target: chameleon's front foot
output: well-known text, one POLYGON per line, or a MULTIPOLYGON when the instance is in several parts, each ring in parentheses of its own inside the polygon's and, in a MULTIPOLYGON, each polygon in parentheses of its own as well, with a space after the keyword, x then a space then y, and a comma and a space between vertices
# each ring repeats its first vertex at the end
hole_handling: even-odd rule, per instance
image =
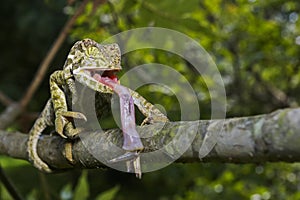
MULTIPOLYGON (((82 132, 83 128, 76 128, 70 120, 71 119, 80 119, 86 121, 87 121, 85 115, 79 112, 69 111, 64 111, 66 112, 62 112, 56 116, 55 123, 56 132, 62 137, 72 139, 77 137, 80 132, 82 132)), ((65 147, 65 151, 64 155, 67 160, 72 163, 73 161, 72 151, 72 147, 71 143, 67 143, 67 144, 65 147)))
POLYGON ((61 137, 66 138, 75 138, 81 130, 74 128, 72 122, 71 124, 70 119, 81 119, 85 121, 87 121, 87 119, 84 114, 80 113, 81 112, 66 111, 58 114, 57 115, 55 121, 55 125, 56 131, 61 137))

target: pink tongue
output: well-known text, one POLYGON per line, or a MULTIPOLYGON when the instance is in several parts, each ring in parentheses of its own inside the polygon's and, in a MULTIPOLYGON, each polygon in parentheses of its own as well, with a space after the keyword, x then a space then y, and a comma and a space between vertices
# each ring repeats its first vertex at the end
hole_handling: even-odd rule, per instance
POLYGON ((112 78, 106 77, 102 77, 98 74, 94 74, 93 77, 95 79, 99 82, 100 82, 108 86, 112 89, 114 90, 114 86, 115 88, 117 84, 118 86, 118 81, 116 76, 112 78))
POLYGON ((109 87, 115 92, 117 93, 120 99, 120 107, 121 117, 122 129, 124 137, 123 149, 129 151, 135 151, 143 149, 143 146, 139 136, 136 130, 135 118, 134 105, 132 97, 130 94, 130 92, 127 88, 123 86, 118 83, 117 77, 113 77, 112 79, 107 77, 102 77, 98 74, 94 74, 93 78, 109 87))

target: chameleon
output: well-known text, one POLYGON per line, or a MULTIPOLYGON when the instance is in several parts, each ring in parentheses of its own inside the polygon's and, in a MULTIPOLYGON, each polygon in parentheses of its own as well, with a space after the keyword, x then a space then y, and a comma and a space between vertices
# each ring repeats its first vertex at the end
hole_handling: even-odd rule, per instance
MULTIPOLYGON (((27 149, 29 160, 35 167, 41 171, 49 173, 55 171, 50 166, 39 157, 37 150, 37 144, 44 131, 48 127, 55 127, 55 132, 63 138, 70 139, 77 138, 78 134, 83 130, 83 127, 75 127, 74 120, 78 120, 88 121, 85 113, 72 110, 72 105, 79 101, 79 90, 75 84, 76 82, 96 92, 95 103, 97 117, 100 118, 110 111, 111 98, 113 93, 118 93, 120 98, 121 120, 123 125, 128 123, 129 126, 122 127, 123 137, 123 144, 122 148, 127 152, 137 154, 144 148, 139 136, 135 129, 134 116, 128 112, 135 105, 141 112, 146 117, 142 124, 169 121, 167 117, 156 107, 135 91, 120 85, 117 78, 116 73, 122 70, 121 63, 121 51, 117 43, 102 45, 91 39, 83 39, 75 43, 72 47, 68 55, 62 70, 58 70, 52 73, 49 80, 51 97, 47 102, 44 108, 29 132, 29 138, 27 144, 27 149), (128 115, 124 120, 124 113, 128 115)), ((73 155, 65 155, 66 158, 71 161, 73 155)), ((140 169, 135 169, 136 174, 141 174, 140 169)), ((117 158, 112 160, 119 160, 117 158)), ((140 163, 133 163, 138 165, 140 163)))

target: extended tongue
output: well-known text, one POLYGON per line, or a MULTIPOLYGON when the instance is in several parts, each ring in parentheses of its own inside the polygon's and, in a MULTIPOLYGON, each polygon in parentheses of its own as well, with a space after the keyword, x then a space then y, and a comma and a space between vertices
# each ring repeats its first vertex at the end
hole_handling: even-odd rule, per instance
POLYGON ((93 78, 111 88, 112 88, 113 91, 117 93, 120 99, 121 120, 124 139, 123 149, 128 151, 132 151, 139 150, 143 149, 143 146, 139 136, 136 130, 135 118, 134 105, 132 97, 128 89, 109 77, 102 77, 98 74, 94 74, 93 78))
MULTIPOLYGON (((113 91, 117 93, 120 99, 120 106, 121 118, 122 130, 124 138, 123 143, 123 149, 132 153, 135 155, 136 153, 144 148, 139 135, 136 130, 135 118, 134 105, 132 97, 130 93, 129 89, 119 84, 116 77, 112 78, 108 77, 102 77, 98 74, 94 74, 93 77, 98 81, 110 87, 113 91), (137 151, 134 153, 132 152, 137 151)), ((141 171, 140 160, 139 155, 133 159, 131 158, 127 158, 128 154, 122 156, 118 158, 112 160, 112 162, 116 162, 118 160, 122 160, 123 158, 128 159, 127 164, 127 168, 130 172, 131 164, 133 164, 134 172, 136 173, 137 177, 141 177, 141 171)))

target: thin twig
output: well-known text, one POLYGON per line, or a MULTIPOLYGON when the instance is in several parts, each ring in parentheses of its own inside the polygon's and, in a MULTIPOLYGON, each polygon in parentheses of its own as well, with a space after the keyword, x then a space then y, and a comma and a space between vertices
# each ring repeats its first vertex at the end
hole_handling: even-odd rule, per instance
POLYGON ((80 16, 89 1, 90 0, 84 0, 80 6, 75 13, 68 21, 48 52, 47 55, 42 62, 36 74, 34 79, 31 83, 20 103, 23 108, 27 106, 27 105, 30 101, 34 93, 37 89, 45 75, 46 72, 51 62, 70 31, 78 16, 80 16))
MULTIPOLYGON (((50 49, 39 67, 34 79, 31 83, 22 99, 21 99, 19 103, 14 104, 13 106, 9 105, 3 114, 0 115, 0 127, 1 129, 5 129, 11 122, 15 120, 24 109, 30 101, 33 95, 42 81, 49 66, 56 54, 60 47, 64 41, 67 35, 70 31, 78 16, 80 16, 89 1, 90 0, 84 0, 73 16, 69 19, 62 30, 50 49), (12 115, 8 117, 7 113, 12 113, 12 115)), ((9 103, 5 98, 4 97, 4 102, 9 103)), ((1 94, 0 97, 1 99, 1 94)))
POLYGON ((3 105, 8 106, 12 104, 13 102, 14 101, 7 96, 1 91, 0 92, 0 101, 3 105))
POLYGON ((4 129, 13 121, 18 117, 22 110, 19 103, 13 103, 6 107, 6 108, 0 115, 0 129, 4 129))
POLYGON ((41 173, 39 173, 39 177, 41 186, 42 193, 44 197, 45 200, 50 200, 51 198, 50 192, 49 189, 49 185, 45 176, 45 174, 41 173))
POLYGON ((3 184, 13 199, 17 200, 21 200, 23 199, 16 189, 15 187, 8 178, 4 172, 1 166, 0 167, 0 179, 3 184))

